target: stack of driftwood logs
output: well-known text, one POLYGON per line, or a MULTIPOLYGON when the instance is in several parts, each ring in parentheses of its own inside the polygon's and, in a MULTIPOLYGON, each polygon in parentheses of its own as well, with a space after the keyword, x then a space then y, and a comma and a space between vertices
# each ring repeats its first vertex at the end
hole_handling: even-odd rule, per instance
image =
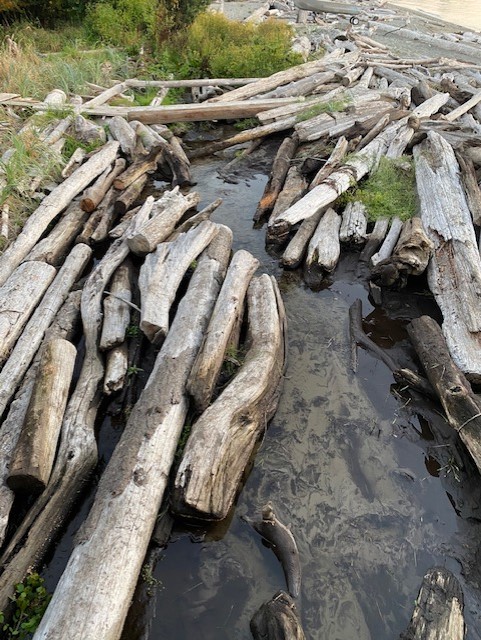
MULTIPOLYGON (((192 214, 201 197, 191 190, 190 159, 248 142, 245 158, 264 137, 286 131, 256 215, 257 223, 268 217, 267 242, 286 247, 281 262, 290 269, 305 262, 307 271, 328 272, 335 268, 342 243, 364 245, 359 259, 373 266, 373 281, 390 286, 428 268, 428 282, 444 316, 443 334, 427 317, 413 322, 410 332, 429 379, 391 365, 398 376, 419 391, 439 396, 449 419, 481 468, 479 437, 481 406, 465 376, 478 383, 481 378, 477 300, 481 285, 481 265, 473 223, 480 223, 481 197, 478 185, 481 150, 479 146, 481 83, 475 66, 445 59, 398 60, 373 40, 348 30, 345 42, 322 58, 263 79, 223 79, 189 82, 128 80, 98 94, 39 133, 45 144, 60 146, 65 132, 74 130, 79 139, 105 143, 93 154, 76 153, 63 171, 64 180, 47 195, 0 259, 1 350, 0 401, 4 418, 1 430, 0 538, 5 537, 15 493, 40 495, 3 549, 0 583, 0 609, 6 607, 14 584, 43 559, 98 458, 93 425, 102 396, 121 389, 132 366, 125 340, 133 309, 139 315, 140 330, 159 351, 151 374, 99 484, 96 498, 36 638, 119 638, 163 497, 184 423, 196 417, 172 486, 173 513, 207 519, 224 519, 233 503, 239 481, 257 440, 276 408, 285 359, 285 315, 276 282, 266 275, 254 277, 258 261, 245 250, 231 255, 232 232, 208 219, 220 202, 192 214), (393 158, 412 148, 420 202, 419 216, 408 223, 382 221, 370 229, 363 207, 356 203, 336 212, 337 197, 374 170, 383 155, 393 158), (150 85, 234 87, 200 104, 138 108, 110 107, 107 101, 129 89, 150 85), (232 119, 256 115, 260 126, 187 153, 165 123, 185 120, 232 119), (161 169, 173 186, 158 199, 143 196, 149 173, 161 169), (79 357, 73 343, 80 312, 85 347, 78 375, 73 378, 74 364, 79 357), (220 385, 222 362, 232 361, 237 374, 220 385), (106 117, 108 140, 104 128, 83 116, 106 117), (334 101, 340 106, 326 114, 318 111, 334 101), (103 254, 92 268, 92 246, 103 254), (326 145, 335 142, 333 152, 325 157, 326 145)), ((0 101, 12 107, 28 106, 39 111, 66 102, 60 91, 41 103, 3 94, 0 101)), ((371 347, 362 330, 360 306, 351 312, 353 343, 371 347)), ((293 610, 287 594, 275 598, 272 606, 293 610)), ((260 634, 267 623, 256 622, 260 634)))

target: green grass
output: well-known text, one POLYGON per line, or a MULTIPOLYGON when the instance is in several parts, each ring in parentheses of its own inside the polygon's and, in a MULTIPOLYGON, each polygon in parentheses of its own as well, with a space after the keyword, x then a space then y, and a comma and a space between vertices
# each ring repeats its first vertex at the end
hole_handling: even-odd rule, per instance
POLYGON ((391 218, 396 216, 404 221, 414 216, 417 208, 414 168, 412 158, 404 156, 398 159, 394 160, 383 157, 380 162, 378 168, 365 180, 339 199, 341 204, 351 201, 361 201, 366 207, 370 221, 375 221, 380 218, 391 218))
POLYGON ((299 113, 296 118, 296 122, 306 121, 324 113, 333 113, 345 110, 350 105, 350 101, 346 99, 341 99, 337 100, 333 100, 326 103, 316 104, 299 113))

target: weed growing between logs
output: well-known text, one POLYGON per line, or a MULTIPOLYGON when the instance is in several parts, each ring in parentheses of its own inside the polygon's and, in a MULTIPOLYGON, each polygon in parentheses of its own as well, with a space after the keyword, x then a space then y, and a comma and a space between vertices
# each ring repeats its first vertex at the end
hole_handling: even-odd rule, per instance
POLYGON ((10 620, 8 620, 3 612, 0 612, 0 621, 1 629, 6 633, 5 640, 25 640, 32 637, 38 626, 50 601, 51 597, 44 586, 44 580, 36 573, 32 573, 27 576, 23 582, 17 584, 15 588, 15 592, 11 599, 12 600, 13 612, 10 620))
POLYGON ((315 117, 318 115, 325 113, 333 113, 345 110, 350 104, 349 100, 345 99, 340 99, 338 100, 333 100, 326 103, 319 104, 315 104, 299 114, 296 118, 296 122, 301 122, 315 117))

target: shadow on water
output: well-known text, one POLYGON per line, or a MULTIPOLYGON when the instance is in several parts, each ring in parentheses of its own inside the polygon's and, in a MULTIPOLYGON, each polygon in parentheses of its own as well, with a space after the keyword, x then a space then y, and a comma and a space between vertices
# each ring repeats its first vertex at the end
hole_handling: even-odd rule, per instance
MULTIPOLYGON (((480 639, 479 590, 481 586, 479 543, 481 531, 481 485, 477 471, 459 446, 436 406, 410 397, 397 386, 385 365, 368 353, 359 349, 359 368, 356 376, 349 369, 348 308, 357 297, 363 301, 364 329, 399 362, 413 365, 405 327, 410 318, 426 312, 436 313, 429 298, 418 292, 392 294, 383 309, 372 306, 363 283, 355 277, 355 255, 346 255, 328 283, 316 292, 306 286, 299 271, 282 271, 275 256, 268 255, 264 246, 265 230, 253 230, 252 217, 267 179, 263 172, 253 173, 234 185, 221 181, 215 172, 221 161, 207 161, 195 166, 195 177, 203 206, 220 196, 225 200, 212 218, 233 228, 235 249, 246 248, 259 258, 262 270, 277 276, 288 314, 289 361, 279 408, 261 444, 230 521, 197 530, 180 522, 152 570, 150 595, 134 607, 137 622, 122 640, 190 640, 248 640, 250 618, 260 605, 285 584, 280 564, 254 531, 239 518, 242 514, 256 515, 267 500, 272 500, 282 521, 291 523, 300 551, 303 574, 301 609, 307 637, 312 640, 395 639, 406 628, 424 572, 435 565, 447 566, 461 581, 465 594, 468 640, 480 639)), ((46 575, 52 584, 69 546, 70 530, 58 547, 46 575)), ((110 418, 101 426, 101 448, 108 449, 119 435, 110 418)))

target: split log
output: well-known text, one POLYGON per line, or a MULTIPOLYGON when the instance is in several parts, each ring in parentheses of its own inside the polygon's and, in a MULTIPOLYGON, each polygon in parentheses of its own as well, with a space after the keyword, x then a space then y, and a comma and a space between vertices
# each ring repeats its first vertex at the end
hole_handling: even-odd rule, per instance
POLYGON ((123 153, 132 159, 135 157, 136 141, 136 136, 134 131, 125 118, 121 116, 114 116, 109 122, 109 130, 114 139, 118 141, 121 149, 123 153))
POLYGON ((308 245, 315 231, 324 212, 324 210, 320 210, 312 216, 303 220, 297 232, 288 245, 282 257, 281 262, 284 267, 293 269, 298 267, 300 265, 307 250, 308 245))
MULTIPOLYGON (((298 166, 292 166, 289 170, 287 174, 284 186, 277 199, 269 221, 276 219, 280 215, 303 196, 307 189, 307 182, 305 178, 300 172, 298 166)), ((266 236, 266 244, 284 244, 285 238, 277 235, 271 237, 268 226, 266 236)))
POLYGON ((420 219, 416 217, 403 223, 402 230, 391 257, 378 262, 372 270, 370 279, 379 286, 386 287, 396 286, 400 288, 405 286, 410 275, 421 275, 426 269, 434 248, 432 241, 427 237, 420 219))
POLYGON ((469 210, 470 210, 474 225, 481 226, 481 190, 479 186, 473 161, 463 153, 458 151, 455 153, 461 172, 461 178, 465 193, 469 210))
POLYGON ((244 362, 237 374, 213 404, 206 410, 192 427, 176 477, 172 501, 174 513, 211 520, 220 520, 226 517, 232 505, 238 489, 239 482, 259 437, 265 430, 277 407, 280 385, 284 369, 285 349, 285 316, 275 280, 264 275, 251 281, 248 292, 248 320, 249 324, 248 351, 244 362))
POLYGON ((129 238, 128 243, 130 250, 137 255, 143 256, 151 252, 173 232, 176 224, 188 210, 196 206, 200 200, 200 195, 196 192, 189 193, 186 197, 180 192, 177 186, 171 191, 165 192, 160 199, 155 202, 150 219, 138 231, 136 235, 129 238))
POLYGON ((124 215, 129 208, 137 201, 141 194, 147 181, 147 175, 144 174, 123 191, 121 195, 115 200, 114 207, 114 211, 116 215, 124 215))
POLYGON ((116 189, 121 190, 125 189, 139 178, 146 173, 150 173, 155 171, 162 154, 161 148, 155 147, 146 157, 137 160, 115 179, 113 185, 116 189))
MULTIPOLYGON (((34 361, 23 378, 21 385, 13 400, 10 404, 8 414, 0 429, 0 450, 2 454, 0 458, 0 545, 3 543, 14 498, 13 492, 6 484, 5 480, 8 474, 10 458, 18 439, 20 428, 24 421, 34 385, 37 371, 43 349, 41 347, 37 353, 34 361)), ((58 313, 50 328, 46 331, 43 346, 53 339, 60 338, 72 340, 80 323, 80 302, 81 292, 77 291, 70 294, 58 313)))
MULTIPOLYGON (((82 293, 81 311, 85 340, 85 356, 75 389, 68 403, 62 427, 60 445, 49 485, 33 505, 4 551, 0 561, 5 570, 0 577, 0 609, 4 610, 8 603, 12 584, 22 581, 28 571, 38 566, 64 522, 87 479, 97 462, 97 448, 94 430, 94 424, 100 400, 100 386, 103 376, 103 363, 97 347, 102 315, 101 305, 104 288, 115 270, 125 259, 129 252, 126 242, 120 239, 113 243, 86 281, 82 293)), ((143 207, 132 222, 132 231, 143 218, 143 207)))
POLYGON ((125 170, 126 164, 125 160, 120 158, 115 161, 114 167, 108 167, 99 177, 94 184, 83 193, 80 203, 81 208, 85 211, 90 212, 95 210, 105 196, 113 184, 114 180, 125 170))
POLYGON ((374 267, 380 262, 390 257, 397 243, 403 227, 403 223, 397 216, 391 220, 391 222, 389 230, 379 250, 371 258, 371 263, 374 267))
POLYGON ((10 488, 16 491, 37 493, 44 490, 48 482, 52 469, 63 417, 67 402, 77 351, 73 344, 63 339, 57 339, 49 342, 44 349, 37 373, 37 378, 17 444, 11 460, 7 483, 10 488))
POLYGON ((133 266, 130 260, 126 260, 114 273, 110 284, 108 294, 103 303, 104 311, 102 329, 99 346, 100 351, 108 350, 123 343, 125 339, 127 328, 130 322, 130 308, 129 304, 132 300, 132 276, 133 266))
POLYGON ((303 631, 299 615, 292 597, 283 591, 278 591, 271 600, 263 604, 257 612, 253 616, 250 623, 250 629, 255 640, 305 640, 305 635, 303 631))
POLYGON ((415 607, 407 631, 401 634, 400 640, 450 640, 464 640, 466 632, 463 613, 464 607, 464 597, 460 584, 453 574, 445 568, 435 568, 428 571, 425 575, 418 595, 415 601, 415 607))
POLYGON ((13 346, 22 332, 33 311, 56 275, 56 269, 50 265, 35 261, 21 264, 0 289, 0 363, 4 362, 8 357, 13 346))
POLYGON ((78 194, 110 165, 115 159, 118 149, 118 142, 109 142, 93 156, 60 185, 44 198, 39 207, 31 214, 18 237, 7 249, 0 258, 0 286, 4 283, 13 271, 26 256, 43 234, 53 219, 67 207, 74 197, 78 194))
POLYGON ((313 268, 317 267, 323 271, 332 272, 336 266, 340 256, 340 247, 339 232, 341 224, 341 216, 336 213, 332 208, 328 208, 322 217, 308 247, 305 266, 308 271, 313 268))
POLYGON ((241 324, 244 307, 244 301, 249 284, 259 264, 258 260, 247 251, 239 250, 234 254, 213 311, 202 346, 189 377, 187 388, 194 401, 196 410, 200 413, 204 411, 211 401, 219 377, 231 334, 236 324, 241 324))
POLYGON ((329 157, 323 166, 319 170, 309 185, 309 190, 311 190, 325 180, 341 163, 348 150, 348 140, 342 135, 337 141, 335 146, 329 157))
POLYGON ((198 350, 227 265, 232 236, 230 231, 223 226, 216 239, 201 258, 173 322, 171 331, 158 356, 151 376, 131 414, 121 439, 99 483, 94 504, 78 536, 76 545, 47 610, 36 633, 38 640, 61 636, 73 640, 97 640, 100 634, 103 640, 118 640, 126 617, 163 497, 174 456, 188 410, 185 384, 198 350))
POLYGON ((106 362, 103 389, 104 394, 109 395, 120 390, 124 387, 128 372, 128 347, 125 342, 109 350, 106 355, 106 362))
POLYGON ((299 141, 297 136, 293 135, 284 139, 280 146, 274 159, 271 172, 269 178, 258 206, 254 215, 254 221, 259 222, 273 209, 275 202, 283 186, 291 162, 295 154, 299 141))
POLYGON ((433 319, 427 316, 423 316, 413 320, 408 326, 408 333, 429 380, 441 402, 449 423, 457 432, 473 459, 478 469, 481 470, 481 403, 476 395, 472 391, 471 386, 463 373, 455 363, 451 355, 440 327, 433 319))
POLYGON ((468 378, 481 381, 481 360, 479 352, 479 339, 481 328, 481 316, 478 301, 481 295, 481 263, 470 213, 459 175, 459 168, 452 148, 436 132, 429 132, 426 140, 414 148, 417 190, 419 195, 421 220, 428 236, 434 242, 434 253, 428 267, 428 284, 443 314, 443 332, 453 359, 468 378), (436 198, 431 197, 436 192, 436 198))
POLYGON ((173 243, 161 243, 155 252, 148 254, 140 270, 139 281, 139 287, 142 301, 141 308, 142 309, 140 327, 149 340, 155 344, 161 344, 169 330, 169 314, 179 286, 187 270, 192 263, 212 240, 218 231, 218 226, 209 221, 204 221, 197 227, 179 236, 173 243))
POLYGON ((339 234, 340 242, 351 243, 357 245, 364 244, 366 240, 367 228, 367 221, 366 208, 361 202, 357 201, 348 203, 342 214, 342 221, 339 234))

